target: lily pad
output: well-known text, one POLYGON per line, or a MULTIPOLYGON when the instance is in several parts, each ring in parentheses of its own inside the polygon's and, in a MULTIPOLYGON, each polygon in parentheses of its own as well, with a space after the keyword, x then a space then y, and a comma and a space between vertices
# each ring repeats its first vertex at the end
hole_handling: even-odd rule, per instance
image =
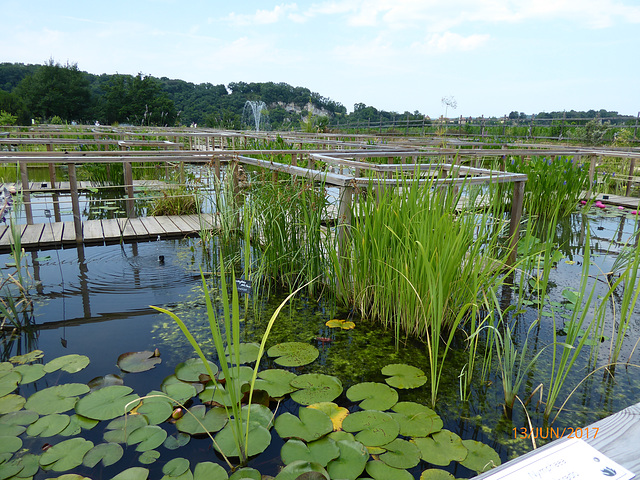
MULTIPOLYGON (((238 364, 254 363, 257 359, 260 347, 257 343, 240 343, 237 347, 238 355, 239 359, 238 364)), ((227 360, 230 364, 236 364, 236 352, 235 348, 230 354, 230 346, 226 346, 225 353, 227 360)))
POLYGON ((33 393, 28 399, 25 405, 26 409, 35 411, 41 415, 46 415, 54 413, 62 413, 72 409, 78 400, 78 396, 87 393, 90 389, 86 384, 74 383, 69 383, 50 387, 33 393))
POLYGON ((117 362, 118 367, 124 372, 130 373, 143 372, 151 369, 161 362, 161 358, 155 355, 155 352, 151 351, 141 351, 139 352, 130 352, 122 354, 118 357, 117 362))
POLYGON ((309 408, 299 408, 299 418, 288 412, 283 413, 277 417, 274 423, 274 427, 281 438, 297 438, 309 442, 320 438, 333 430, 333 425, 329 416, 320 410, 309 408))
POLYGON ((137 444, 136 451, 141 452, 152 450, 162 445, 167 437, 167 432, 162 428, 156 425, 148 425, 135 430, 128 435, 127 442, 128 445, 132 445, 137 444))
POLYGON ((443 427, 443 421, 433 410, 423 405, 413 402, 399 402, 391 408, 395 413, 391 414, 400 426, 400 434, 409 437, 425 437, 433 433, 440 431, 443 427))
POLYGON ((14 368, 14 371, 20 373, 21 377, 20 384, 26 384, 34 382, 38 380, 43 377, 46 373, 44 370, 44 365, 40 364, 32 364, 30 365, 19 365, 14 368))
MULTIPOLYGON (((232 473, 228 480, 262 480, 262 475, 258 470, 248 467, 244 467, 246 468, 241 468, 232 473)), ((217 480, 216 478, 211 480, 217 480)))
POLYGON ((219 383, 214 381, 208 383, 204 390, 199 395, 199 399, 204 403, 210 403, 221 406, 231 407, 232 405, 240 403, 244 395, 242 391, 242 386, 249 384, 245 382, 233 380, 235 389, 233 395, 233 399, 229 390, 219 383))
POLYGON ((355 323, 351 321, 339 319, 333 319, 326 322, 327 323, 324 324, 330 328, 340 328, 346 330, 347 330, 355 328, 355 323))
POLYGON ((15 394, 7 394, 0 398, 0 414, 5 414, 21 410, 26 402, 25 398, 19 395, 15 394))
POLYGON ((394 388, 407 389, 420 387, 426 383, 427 378, 423 371, 416 367, 405 364, 391 364, 382 368, 382 374, 389 377, 385 379, 386 383, 394 388))
POLYGON ((83 456, 93 448, 94 444, 90 441, 80 438, 73 438, 54 445, 43 453, 40 457, 39 462, 43 469, 56 471, 58 472, 70 470, 77 467, 82 464, 83 456))
POLYGON ((115 385, 123 385, 124 383, 123 379, 119 375, 113 374, 108 374, 103 376, 93 378, 93 379, 88 382, 88 386, 90 387, 91 391, 98 390, 105 387, 115 385))
POLYGON ((500 458, 496 451, 488 445, 474 440, 463 440, 462 443, 468 450, 468 456, 460 463, 465 467, 475 471, 479 474, 487 471, 501 464, 500 458))
POLYGON ((415 444, 402 439, 397 438, 383 447, 387 450, 384 454, 380 455, 379 460, 394 468, 407 469, 414 467, 420 462, 421 456, 420 451, 415 444))
POLYGON ((19 365, 30 363, 43 357, 45 353, 41 350, 34 350, 26 354, 13 356, 9 360, 11 363, 19 365))
POLYGON ((275 363, 282 366, 289 367, 294 367, 306 365, 314 361, 319 356, 319 352, 317 348, 309 344, 301 342, 285 342, 271 347, 267 352, 268 356, 275 357, 275 363))
MULTIPOLYGON (((311 472, 317 473, 322 476, 316 478, 325 478, 326 480, 330 480, 329 474, 327 472, 320 464, 314 462, 302 461, 295 461, 286 466, 275 478, 275 480, 297 480, 304 474, 311 472)), ((308 478, 314 478, 313 476, 308 478)))
MULTIPOLYGON (((256 422, 250 421, 248 436, 247 455, 252 456, 263 452, 271 444, 271 434, 265 427, 256 422)), ((238 447, 230 423, 214 436, 217 444, 216 449, 220 451, 225 455, 229 457, 239 457, 238 447)), ((242 431, 246 433, 246 422, 243 422, 242 431)))
POLYGON ((48 437, 57 435, 65 429, 70 424, 70 416, 59 414, 53 414, 41 417, 27 428, 27 435, 34 437, 48 437))
POLYGON ((330 417, 332 422, 334 431, 339 431, 342 427, 342 423, 346 417, 349 413, 349 412, 346 408, 338 406, 338 405, 332 402, 321 402, 310 405, 309 404, 309 408, 317 409, 322 411, 330 417))
POLYGON ((169 476, 173 477, 177 477, 183 474, 188 470, 190 466, 190 462, 185 458, 179 457, 173 459, 166 463, 162 469, 163 474, 169 476))
POLYGON ((330 402, 337 398, 342 393, 343 389, 342 383, 337 377, 321 374, 307 374, 298 376, 291 381, 291 386, 299 389, 291 393, 291 399, 302 405, 309 405, 321 402, 330 402))
MULTIPOLYGON (((178 379, 185 382, 200 382, 203 374, 210 378, 211 376, 206 366, 200 358, 193 358, 179 364, 175 368, 175 374, 178 379)), ((208 361, 208 366, 212 374, 215 375, 220 371, 215 363, 208 361)))
POLYGON ((14 391, 17 387, 21 380, 21 374, 14 370, 9 370, 5 371, 0 371, 0 398, 14 391))
POLYGON ((180 381, 174 374, 165 378, 161 386, 161 390, 174 401, 184 404, 186 402, 197 394, 196 388, 193 384, 180 381))
POLYGON ((191 439, 191 435, 179 431, 176 435, 168 436, 163 444, 164 447, 170 450, 174 450, 183 446, 187 445, 191 439))
POLYGON ((0 463, 0 479, 7 479, 13 477, 22 471, 24 467, 21 463, 16 460, 8 461, 9 462, 0 463))
POLYGON ((298 460, 303 460, 311 462, 317 462, 325 468, 330 461, 335 459, 340 455, 340 451, 335 441, 327 437, 323 437, 315 441, 307 443, 297 439, 289 439, 283 446, 281 450, 281 458, 284 464, 286 465, 298 460))
POLYGON ((156 425, 162 423, 170 417, 173 411, 172 402, 161 392, 150 392, 142 401, 140 405, 136 407, 135 412, 145 416, 151 425, 156 425), (157 393, 161 396, 156 396, 157 393))
POLYGON ((75 408, 77 413, 86 417, 98 420, 110 420, 127 412, 134 408, 139 402, 135 401, 139 399, 138 395, 130 393, 134 390, 130 387, 121 385, 112 385, 92 392, 78 401, 75 408))
POLYGON ((295 387, 291 386, 290 383, 296 376, 296 374, 292 372, 280 369, 267 369, 259 372, 255 384, 255 389, 266 391, 271 397, 276 398, 283 397, 291 392, 295 391, 295 387))
MULTIPOLYGON (((193 474, 194 476, 194 480, 228 480, 228 475, 225 469, 221 465, 211 462, 200 462, 195 466, 193 474)), ((241 478, 248 478, 246 477, 238 477, 241 478)), ((242 470, 248 470, 246 469, 239 469, 242 470)))
POLYGON ((364 470, 369 458, 369 453, 364 445, 358 441, 346 439, 336 441, 340 453, 339 457, 328 464, 327 470, 331 478, 338 478, 348 480, 356 480, 364 470))
POLYGON ((92 468, 101 462, 104 467, 110 466, 122 458, 124 451, 120 445, 116 443, 103 443, 95 446, 89 451, 86 454, 83 459, 83 464, 88 467, 92 468))
POLYGON ((6 437, 10 436, 17 437, 26 431, 26 427, 21 425, 5 424, 0 424, 0 437, 6 437))
POLYGON ((45 373, 51 373, 58 370, 62 370, 69 373, 76 373, 82 370, 89 365, 90 361, 88 357, 84 355, 72 354, 56 358, 45 364, 44 369, 45 373))
POLYGON ((398 436, 399 432, 399 425, 388 413, 372 410, 367 410, 349 414, 345 419, 343 423, 343 429, 348 432, 358 432, 355 437, 357 441, 361 442, 366 446, 379 446, 388 444, 398 436))
POLYGON ((428 469, 423 471, 420 477, 420 480, 455 480, 455 477, 447 471, 439 469, 428 469))
POLYGON ((375 480, 414 480, 413 475, 406 470, 395 468, 390 466, 379 460, 375 460, 367 463, 366 468, 367 473, 375 480))
POLYGON ((140 463, 145 464, 151 464, 155 462, 160 456, 160 452, 159 452, 155 450, 147 450, 140 455, 138 459, 140 463))
POLYGON ((377 410, 382 411, 387 410, 394 406, 398 400, 398 394, 396 390, 385 384, 373 382, 365 382, 351 386, 346 393, 347 398, 355 403, 361 401, 359 406, 364 410, 377 410))
POLYGON ((177 420, 176 425, 179 431, 193 435, 204 434, 208 432, 217 432, 223 428, 228 422, 228 418, 225 409, 221 407, 210 408, 207 412, 207 407, 203 405, 196 405, 189 409, 184 416, 177 420))
POLYGON ((4 436, 0 436, 0 453, 13 453, 19 450, 22 446, 23 442, 19 437, 15 436, 6 436, 2 435, 4 436))
POLYGON ((27 410, 20 410, 3 415, 0 419, 0 423, 4 424, 17 425, 29 425, 33 423, 38 420, 39 416, 36 412, 31 411, 27 410))
MULTIPOLYGON (((24 466, 14 480, 21 479, 28 479, 36 475, 36 474, 40 468, 39 461, 40 456, 38 455, 28 453, 23 455, 18 458, 16 458, 16 462, 24 466)), ((4 478, 1 474, 0 478, 4 478)))
POLYGON ((435 465, 446 466, 452 461, 463 462, 467 456, 468 452, 459 436, 448 430, 442 430, 426 438, 413 438, 412 441, 417 445, 421 452, 421 457, 426 461, 435 465))
POLYGON ((141 467, 131 467, 121 472, 110 480, 146 480, 149 474, 149 470, 145 468, 141 467))
POLYGON ((148 420, 142 415, 126 415, 113 420, 106 426, 106 430, 104 434, 104 441, 112 443, 127 443, 128 437, 133 431, 148 425, 148 420))

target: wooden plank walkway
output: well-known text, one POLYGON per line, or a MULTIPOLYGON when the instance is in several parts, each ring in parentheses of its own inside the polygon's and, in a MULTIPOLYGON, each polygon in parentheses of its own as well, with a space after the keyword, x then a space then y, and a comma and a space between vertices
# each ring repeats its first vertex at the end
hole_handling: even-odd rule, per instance
POLYGON ((560 442, 566 442, 570 433, 574 432, 574 437, 578 435, 577 430, 584 441, 609 458, 632 472, 637 476, 640 476, 640 402, 581 429, 577 426, 573 428, 567 428, 566 436, 541 447, 474 478, 475 479, 490 479, 494 478, 515 479, 523 478, 517 473, 502 476, 500 473, 536 456, 544 456, 546 450, 555 446, 560 442))
MULTIPOLYGON (((49 193, 53 192, 60 193, 70 192, 70 182, 66 181, 52 183, 48 182, 29 182, 29 192, 34 193, 49 193)), ((134 190, 146 188, 162 190, 171 187, 166 182, 158 180, 133 180, 133 184, 134 190)), ((122 188, 122 186, 97 185, 87 181, 78 181, 78 191, 89 191, 96 188, 122 188)), ((19 191, 23 190, 21 183, 5 183, 8 188, 12 187, 19 191)))
MULTIPOLYGON (((215 222, 211 215, 193 215, 179 216, 165 216, 134 218, 122 218, 98 220, 85 220, 82 225, 83 233, 83 243, 89 245, 97 245, 116 242, 147 241, 161 238, 195 236, 199 234, 202 229, 216 229, 215 222)), ((71 246, 76 246, 75 227, 73 221, 28 225, 20 225, 16 227, 20 233, 22 248, 35 250, 45 248, 71 246)), ((10 227, 3 225, 0 229, 0 252, 10 251, 13 239, 10 227)))

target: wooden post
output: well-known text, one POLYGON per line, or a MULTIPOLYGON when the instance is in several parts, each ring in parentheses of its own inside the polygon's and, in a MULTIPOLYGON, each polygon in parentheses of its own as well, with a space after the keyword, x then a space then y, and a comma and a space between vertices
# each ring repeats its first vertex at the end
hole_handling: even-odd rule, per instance
POLYGON ((296 153, 292 153, 291 156, 291 165, 293 166, 297 166, 297 155, 296 153))
POLYGON ((83 233, 80 210, 76 170, 76 166, 73 162, 68 165, 68 173, 70 185, 70 190, 74 223, 76 243, 83 243, 83 233))
POLYGON ((629 178, 627 182, 626 190, 625 192, 625 196, 629 197, 631 187, 633 180, 634 171, 635 167, 635 158, 631 158, 630 162, 629 175, 628 173, 629 178))
POLYGON ((509 234, 510 251, 507 263, 508 266, 512 266, 516 263, 517 247, 520 224, 523 208, 524 193, 525 181, 517 181, 514 185, 514 191, 512 199, 512 203, 509 234))
POLYGON ((219 156, 214 156, 213 160, 214 164, 214 173, 216 181, 219 182, 221 181, 221 161, 219 156))
POLYGON ((590 158, 589 171, 589 187, 586 196, 587 200, 590 199, 593 192, 593 186, 595 179, 596 156, 591 154, 590 158))
POLYGON ((20 162, 20 170, 22 190, 22 196, 25 209, 26 220, 28 225, 33 225, 33 216, 30 196, 29 183, 27 169, 27 164, 24 162, 20 162))
POLYGON ((353 186, 345 186, 341 189, 341 193, 339 201, 338 220, 338 235, 339 255, 342 259, 346 254, 346 244, 349 227, 350 228, 352 219, 351 214, 351 207, 353 195, 353 186))
POLYGON ((126 208, 127 216, 131 218, 135 217, 134 198, 133 180, 131 162, 123 162, 125 189, 125 191, 127 194, 126 204, 126 208))

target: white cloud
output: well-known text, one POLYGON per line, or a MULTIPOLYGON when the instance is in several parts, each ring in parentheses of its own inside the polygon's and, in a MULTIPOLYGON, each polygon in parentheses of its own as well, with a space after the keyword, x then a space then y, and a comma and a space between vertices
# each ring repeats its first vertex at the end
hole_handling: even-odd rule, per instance
POLYGON ((467 51, 474 50, 483 46, 487 43, 490 37, 487 33, 482 35, 477 34, 466 36, 451 32, 446 32, 429 35, 425 42, 413 44, 414 49, 427 53, 443 53, 455 51, 467 51))
POLYGON ((252 14, 238 14, 233 12, 227 16, 224 20, 225 21, 238 26, 265 25, 276 23, 284 18, 290 18, 296 21, 300 21, 301 17, 296 13, 298 9, 297 4, 293 3, 294 4, 285 4, 277 5, 271 10, 258 10, 252 14))

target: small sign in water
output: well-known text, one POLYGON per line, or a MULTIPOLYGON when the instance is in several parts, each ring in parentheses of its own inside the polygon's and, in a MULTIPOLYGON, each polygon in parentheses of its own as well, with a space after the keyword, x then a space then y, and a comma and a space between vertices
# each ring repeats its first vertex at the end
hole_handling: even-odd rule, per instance
POLYGON ((242 279, 236 279, 236 287, 239 294, 251 294, 252 292, 252 284, 250 280, 242 279))

